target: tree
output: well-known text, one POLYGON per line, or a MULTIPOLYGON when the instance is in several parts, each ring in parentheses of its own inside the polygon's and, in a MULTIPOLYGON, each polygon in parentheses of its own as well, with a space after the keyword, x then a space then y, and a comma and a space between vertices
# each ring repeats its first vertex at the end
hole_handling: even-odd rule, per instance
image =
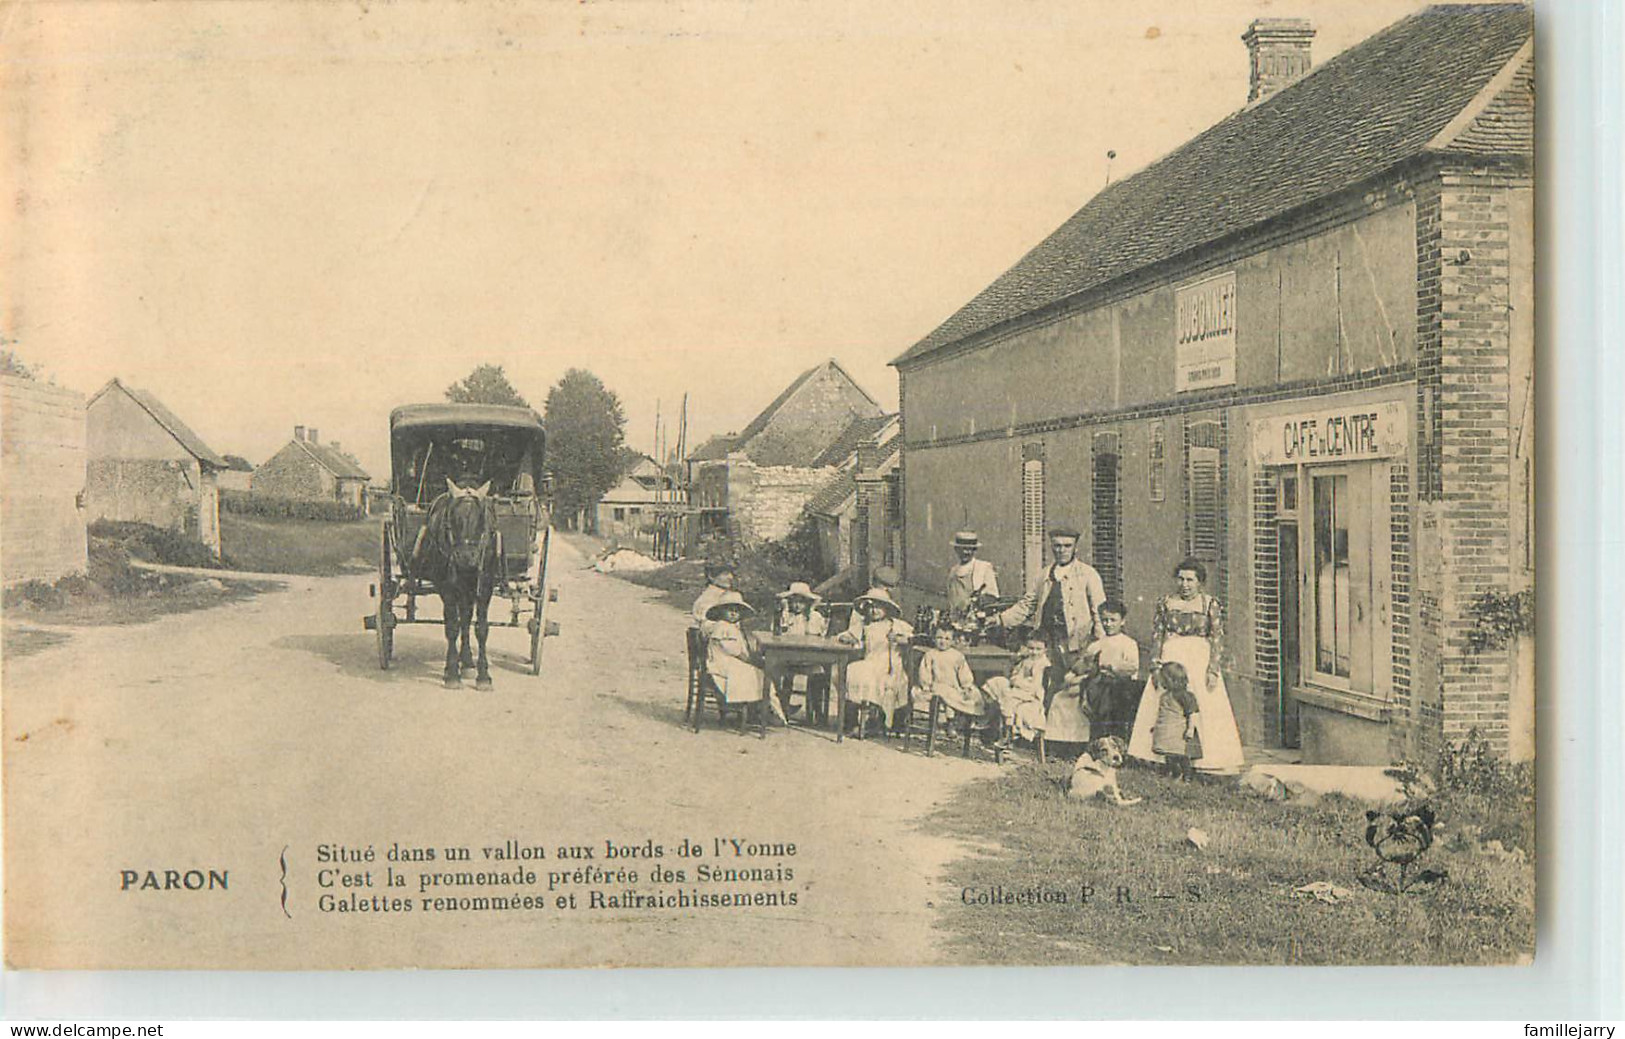
POLYGON ((449 386, 445 392, 446 400, 455 403, 478 403, 528 407, 528 403, 511 384, 500 365, 483 364, 478 366, 464 379, 449 386))
POLYGON ((618 396, 589 371, 571 368, 548 393, 544 413, 548 439, 548 468, 552 471, 555 500, 560 514, 571 518, 590 508, 621 479, 621 453, 625 431, 625 417, 618 396))

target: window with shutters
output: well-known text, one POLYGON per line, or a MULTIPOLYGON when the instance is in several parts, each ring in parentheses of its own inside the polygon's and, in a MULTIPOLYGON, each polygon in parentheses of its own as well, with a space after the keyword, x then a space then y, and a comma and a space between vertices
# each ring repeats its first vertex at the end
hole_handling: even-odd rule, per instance
POLYGON ((1166 497, 1166 437, 1164 421, 1158 419, 1151 422, 1148 455, 1148 490, 1149 500, 1153 502, 1164 502, 1166 497))
POLYGON ((1044 506, 1044 463, 1042 443, 1024 445, 1022 465, 1022 521, 1024 578, 1028 584, 1035 580, 1043 565, 1043 550, 1045 529, 1044 506))
POLYGON ((1104 431, 1093 436, 1093 452, 1091 506, 1091 563, 1100 575, 1107 595, 1116 598, 1121 596, 1121 503, 1119 434, 1104 431))
POLYGON ((1220 428, 1217 422, 1199 422, 1189 426, 1188 471, 1189 505, 1187 524, 1190 554, 1197 559, 1216 564, 1220 556, 1222 497, 1219 442, 1220 428))

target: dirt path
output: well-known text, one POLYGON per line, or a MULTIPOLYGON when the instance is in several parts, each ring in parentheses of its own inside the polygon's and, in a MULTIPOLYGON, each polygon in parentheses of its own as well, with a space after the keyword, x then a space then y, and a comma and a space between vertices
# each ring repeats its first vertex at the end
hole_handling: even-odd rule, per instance
MULTIPOLYGON (((495 692, 445 691, 439 683, 442 644, 437 626, 399 628, 396 668, 382 673, 360 618, 368 609, 367 578, 304 578, 243 603, 132 627, 80 629, 70 643, 8 662, 4 674, 7 945, 12 962, 31 966, 278 967, 644 964, 912 964, 934 962, 935 873, 953 847, 917 831, 916 822, 963 780, 992 774, 993 765, 777 729, 763 741, 708 726, 696 736, 682 726, 684 616, 635 585, 582 569, 582 558, 556 538, 553 565, 562 637, 548 640, 542 678, 523 672, 527 641, 521 630, 492 631, 495 692), (582 887, 576 909, 463 912, 320 912, 320 894, 419 897, 417 866, 399 866, 412 886, 392 892, 381 886, 389 847, 472 847, 475 861, 439 869, 490 870, 479 849, 508 841, 548 846, 539 891, 560 844, 593 845, 601 867, 605 842, 663 845, 662 866, 689 870, 688 882, 638 886, 640 891, 794 891, 795 907, 590 909, 582 887), (795 856, 704 861, 711 866, 791 867, 793 881, 702 885, 675 852, 684 837, 709 849, 726 837, 796 844, 795 856), (319 844, 370 845, 379 857, 348 872, 372 872, 373 887, 323 889, 316 884, 319 844), (122 873, 193 869, 230 871, 226 891, 121 891, 122 873), (282 912, 282 855, 286 854, 289 917, 282 912)), ((452 888, 441 895, 490 895, 514 889, 452 888)))

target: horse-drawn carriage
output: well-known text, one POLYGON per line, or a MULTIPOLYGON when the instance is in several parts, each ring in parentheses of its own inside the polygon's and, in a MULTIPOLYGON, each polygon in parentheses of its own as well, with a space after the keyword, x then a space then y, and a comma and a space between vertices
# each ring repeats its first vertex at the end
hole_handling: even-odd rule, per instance
POLYGON ((477 404, 424 404, 399 407, 390 414, 392 490, 389 515, 382 525, 375 612, 364 619, 364 626, 376 633, 379 666, 387 670, 393 656, 393 630, 401 623, 443 623, 448 640, 446 678, 449 686, 460 676, 460 667, 472 666, 468 638, 472 622, 479 645, 480 686, 489 685, 485 656, 489 601, 493 594, 509 600, 508 618, 500 626, 525 627, 530 635, 530 670, 539 675, 544 638, 559 632, 544 616, 546 604, 557 597, 546 585, 550 527, 544 488, 545 435, 540 417, 530 408, 477 404), (420 617, 418 600, 433 593, 442 599, 442 618, 420 617), (462 641, 460 660, 456 653, 458 636, 462 641))

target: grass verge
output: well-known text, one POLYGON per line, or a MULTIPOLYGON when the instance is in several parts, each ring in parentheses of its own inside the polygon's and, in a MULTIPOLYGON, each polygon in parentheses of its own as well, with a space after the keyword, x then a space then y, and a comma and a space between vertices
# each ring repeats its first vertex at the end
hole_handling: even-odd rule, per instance
POLYGON ((72 638, 60 627, 142 623, 167 614, 193 611, 247 598, 276 586, 269 583, 233 579, 228 571, 220 571, 218 576, 156 572, 131 566, 131 553, 123 540, 94 536, 90 537, 87 573, 69 575, 55 582, 29 581, 7 589, 4 596, 3 650, 7 658, 18 658, 43 651, 72 638))
POLYGON ((1122 772, 1125 795, 1146 798, 1133 807, 1071 802, 1062 793, 1068 766, 1053 762, 1047 766, 1028 764, 967 786, 928 820, 927 826, 977 849, 949 866, 945 878, 952 893, 939 918, 955 960, 994 964, 1480 964, 1513 962, 1534 952, 1532 850, 1482 838, 1481 801, 1470 797, 1438 797, 1439 829, 1423 865, 1448 870, 1448 880, 1399 895, 1363 888, 1355 877, 1376 860, 1364 841, 1365 805, 1333 795, 1314 804, 1269 801, 1229 784, 1182 784, 1141 768, 1122 772), (1346 891, 1330 904, 1293 889, 1324 880, 1346 891), (1186 839, 1192 826, 1205 831, 1208 845, 1200 850, 1186 839), (1003 892, 1018 899, 1015 904, 997 902, 1003 892))
POLYGON ((279 519, 222 513, 221 522, 223 553, 235 569, 253 572, 329 576, 375 571, 378 564, 382 521, 378 518, 349 522, 279 519))

